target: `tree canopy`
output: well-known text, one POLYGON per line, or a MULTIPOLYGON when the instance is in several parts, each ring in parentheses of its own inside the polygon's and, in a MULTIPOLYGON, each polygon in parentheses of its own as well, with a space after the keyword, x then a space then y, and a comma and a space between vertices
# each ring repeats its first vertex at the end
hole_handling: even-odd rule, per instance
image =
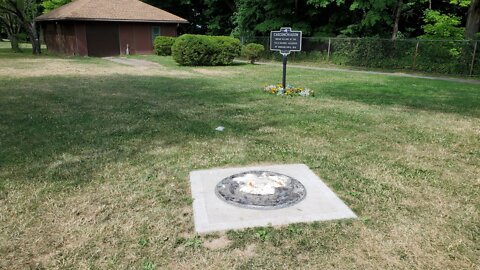
MULTIPOLYGON (((480 0, 324 0, 230 0, 226 1, 214 0, 182 0, 178 1, 166 0, 145 0, 149 3, 184 17, 190 21, 191 25, 183 31, 190 32, 214 34, 252 36, 267 35, 269 31, 278 29, 282 26, 289 26, 303 31, 305 36, 346 36, 359 37, 363 36, 386 37, 401 37, 412 38, 427 35, 431 36, 432 32, 426 33, 427 29, 432 30, 426 25, 432 25, 432 16, 459 22, 450 26, 457 27, 457 31, 462 31, 466 24, 468 11, 471 4, 480 0)), ((454 34, 449 36, 459 38, 454 34)), ((50 1, 63 1, 61 0, 46 0, 50 1)))
POLYGON ((68 3, 72 1, 73 0, 43 0, 41 4, 44 9, 44 12, 48 12, 52 10, 68 3))
MULTIPOLYGON (((256 36, 267 35, 269 31, 278 29, 283 26, 289 26, 303 31, 305 36, 343 36, 358 37, 367 36, 372 37, 413 38, 417 37, 446 38, 458 38, 465 33, 469 38, 473 38, 478 31, 479 0, 329 0, 144 0, 145 2, 173 13, 189 20, 190 24, 181 28, 181 32, 214 34, 219 35, 256 36)), ((72 0, 42 0, 41 5, 45 13, 72 0)))

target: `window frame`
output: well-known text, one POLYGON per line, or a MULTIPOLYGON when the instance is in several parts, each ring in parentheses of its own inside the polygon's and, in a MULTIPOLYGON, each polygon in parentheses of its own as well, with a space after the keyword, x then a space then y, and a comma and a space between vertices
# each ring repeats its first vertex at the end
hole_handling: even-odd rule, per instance
POLYGON ((151 35, 152 45, 154 41, 157 36, 161 36, 161 27, 157 25, 158 26, 152 26, 151 29, 151 35))

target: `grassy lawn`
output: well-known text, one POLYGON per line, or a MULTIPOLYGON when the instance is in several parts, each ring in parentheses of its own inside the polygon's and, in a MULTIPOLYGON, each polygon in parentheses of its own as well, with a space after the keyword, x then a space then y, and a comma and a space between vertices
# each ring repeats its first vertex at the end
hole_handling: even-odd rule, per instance
POLYGON ((286 98, 269 95, 260 91, 263 85, 280 82, 281 68, 255 65, 236 65, 228 67, 179 67, 168 57, 136 56, 160 63, 158 70, 144 70, 92 58, 33 57, 27 54, 11 54, 5 47, 0 50, 0 269, 51 268, 74 269, 250 269, 254 268, 277 269, 474 269, 480 266, 480 90, 478 85, 387 76, 290 69, 288 82, 316 90, 315 98, 286 98), (194 232, 188 173, 195 169, 281 163, 305 163, 333 189, 360 218, 355 220, 300 224, 276 228, 258 228, 197 236, 194 232), (226 126, 225 132, 215 132, 215 126, 226 126))

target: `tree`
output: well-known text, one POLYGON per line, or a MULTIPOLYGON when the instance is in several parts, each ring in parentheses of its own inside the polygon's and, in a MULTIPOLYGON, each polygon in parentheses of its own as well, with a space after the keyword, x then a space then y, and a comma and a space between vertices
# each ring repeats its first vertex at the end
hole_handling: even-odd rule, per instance
POLYGON ((43 6, 44 10, 43 12, 46 13, 51 11, 59 7, 71 2, 73 0, 43 0, 41 4, 43 6))
MULTIPOLYGON (((436 1, 428 0, 306 0, 302 1, 296 0, 141 0, 187 19, 191 24, 182 24, 179 29, 179 33, 196 33, 200 34, 250 36, 267 35, 269 31, 278 29, 283 26, 289 26, 304 32, 304 36, 312 36, 319 37, 340 35, 353 36, 370 36, 396 39, 400 37, 417 37, 425 33, 422 25, 427 24, 442 28, 442 22, 435 23, 431 20, 426 24, 424 18, 427 10, 434 10, 442 14, 448 14, 460 20, 460 24, 454 27, 465 26, 461 23, 466 21, 467 25, 464 33, 467 38, 475 38, 475 34, 479 31, 480 17, 480 0, 440 0, 436 1), (468 18, 464 17, 468 8, 468 18)), ((38 0, 45 11, 49 11, 73 0, 38 0)), ((34 0, 18 0, 22 1, 36 1, 34 0)), ((13 0, 0 0, 0 1, 15 1, 13 0)))
POLYGON ((188 20, 190 24, 182 24, 179 29, 179 33, 191 33, 202 34, 206 33, 206 7, 205 0, 142 0, 145 2, 156 7, 160 8, 179 16, 188 20))
POLYGON ((308 2, 316 6, 314 7, 326 7, 331 3, 335 3, 338 5, 345 5, 348 7, 352 23, 342 32, 348 35, 376 35, 387 36, 381 33, 391 33, 391 38, 396 40, 400 27, 400 23, 405 13, 415 7, 420 3, 423 3, 427 0, 355 0, 351 1, 339 0, 308 0, 308 2), (357 20, 354 18, 360 18, 357 20))
POLYGON ((312 8, 312 4, 304 1, 286 0, 264 0, 260 1, 254 0, 236 0, 237 9, 234 14, 233 19, 235 26, 234 34, 242 36, 264 35, 268 34, 270 30, 277 30, 283 26, 289 26, 299 30, 303 31, 305 36, 312 35, 315 31, 314 27, 319 25, 318 20, 326 17, 318 14, 323 11, 312 8))
POLYGON ((394 24, 392 32, 392 38, 393 40, 397 38, 398 31, 399 27, 399 23, 403 6, 403 0, 398 0, 395 10, 394 24))
POLYGON ((41 54, 41 49, 38 31, 35 19, 38 13, 38 6, 35 0, 0 0, 0 11, 11 15, 15 17, 27 32, 30 41, 32 45, 32 50, 33 54, 41 54))
POLYGON ((472 0, 469 8, 468 13, 465 31, 465 37, 470 39, 474 39, 478 38, 477 35, 480 29, 480 0, 472 0))
POLYGON ((463 38, 464 28, 460 27, 461 21, 460 17, 448 14, 443 14, 438 11, 434 10, 426 10, 424 20, 426 24, 422 26, 425 33, 421 38, 436 39, 451 39, 458 40, 463 38))
POLYGON ((11 44, 11 47, 14 52, 21 52, 21 50, 18 43, 18 34, 20 33, 21 29, 20 23, 16 17, 9 13, 5 12, 1 12, 0 15, 0 24, 5 31, 11 44))
POLYGON ((206 4, 204 13, 207 31, 206 29, 207 34, 218 35, 230 35, 234 27, 232 18, 237 8, 234 0, 204 0, 205 5, 206 4))
MULTIPOLYGON (((361 21, 361 26, 367 34, 376 34, 381 33, 385 30, 389 32, 391 33, 391 38, 396 39, 399 34, 401 23, 403 24, 408 17, 412 17, 411 13, 418 9, 423 10, 427 4, 427 0, 354 0, 350 6, 351 11, 359 10, 363 13, 363 17, 361 21)), ((407 29, 406 25, 401 29, 407 29)), ((417 23, 413 22, 414 26, 417 23)))

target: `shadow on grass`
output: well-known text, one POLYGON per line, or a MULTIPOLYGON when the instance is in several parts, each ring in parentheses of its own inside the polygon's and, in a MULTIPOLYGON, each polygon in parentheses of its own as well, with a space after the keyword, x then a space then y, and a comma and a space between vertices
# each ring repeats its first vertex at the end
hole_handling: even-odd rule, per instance
POLYGON ((247 108, 229 108, 226 104, 239 102, 245 104, 247 95, 241 93, 233 94, 222 90, 222 84, 216 85, 212 82, 201 78, 180 79, 176 78, 150 77, 107 76, 105 77, 57 77, 31 78, 19 84, 18 80, 7 80, 0 90, 0 124, 3 128, 0 146, 0 167, 12 167, 20 176, 25 169, 27 174, 19 178, 34 180, 43 174, 43 180, 65 181, 75 183, 92 179, 93 173, 107 163, 128 160, 153 141, 159 141, 168 146, 178 145, 196 139, 210 139, 218 135, 214 129, 219 125, 229 125, 239 135, 256 128, 255 123, 237 120, 232 116, 250 113, 247 108))
POLYGON ((245 66, 252 65, 252 64, 244 62, 239 62, 235 61, 231 64, 229 65, 232 66, 245 66))
MULTIPOLYGON (((4 41, 0 41, 0 58, 19 58, 32 57, 34 56, 32 52, 33 52, 31 45, 32 44, 26 43, 21 43, 19 44, 21 51, 19 52, 14 52, 11 48, 10 42, 4 41)), ((45 56, 49 54, 48 53, 46 47, 46 46, 42 46, 42 55, 40 56, 45 56)))
POLYGON ((336 129, 343 129, 346 134, 364 124, 367 130, 370 123, 365 118, 354 119, 349 115, 326 109, 319 115, 304 115, 304 105, 313 107, 320 103, 322 95, 369 104, 392 106, 406 106, 415 109, 478 116, 479 94, 473 87, 456 90, 454 84, 407 79, 387 79, 381 84, 374 81, 358 85, 340 82, 324 83, 318 87, 320 96, 311 100, 291 99, 272 96, 254 90, 258 81, 232 81, 227 78, 179 78, 113 75, 109 76, 77 77, 51 77, 3 80, 0 90, 0 126, 2 130, 0 137, 0 166, 11 173, 9 177, 17 179, 55 181, 75 184, 92 180, 94 174, 111 163, 139 163, 143 160, 137 157, 158 143, 170 147, 183 147, 191 141, 206 142, 205 147, 211 147, 208 143, 221 135, 214 130, 218 125, 228 126, 227 132, 221 133, 234 140, 242 140, 246 138, 272 152, 269 157, 285 158, 282 154, 291 158, 292 153, 278 147, 289 143, 270 135, 259 138, 256 132, 260 127, 277 127, 281 130, 290 125, 295 130, 308 131, 312 123, 322 123, 325 134, 338 135, 336 129), (279 117, 279 112, 290 112, 283 117, 279 117), (416 91, 415 85, 425 84, 416 91))
POLYGON ((20 52, 15 52, 10 48, 0 48, 0 58, 6 59, 11 58, 23 58, 27 57, 32 56, 32 49, 22 48, 22 51, 20 52))

